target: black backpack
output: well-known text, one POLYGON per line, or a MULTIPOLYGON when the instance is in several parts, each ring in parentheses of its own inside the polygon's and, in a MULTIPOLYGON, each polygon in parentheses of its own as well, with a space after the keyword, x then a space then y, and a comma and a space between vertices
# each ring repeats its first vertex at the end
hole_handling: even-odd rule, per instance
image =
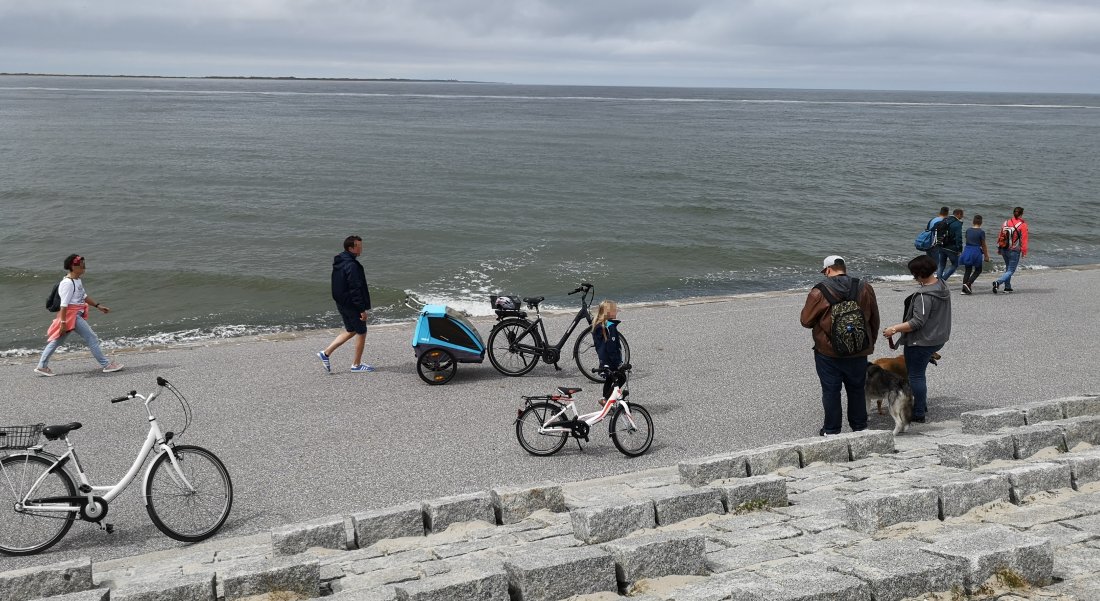
POLYGON ((857 302, 862 283, 857 279, 853 279, 847 298, 837 299, 823 283, 816 286, 830 305, 830 313, 832 317, 832 327, 829 334, 834 351, 839 356, 854 356, 870 347, 871 343, 871 337, 868 332, 866 319, 862 309, 857 302))
POLYGON ((951 233, 947 218, 943 218, 932 226, 932 229, 934 233, 934 238, 933 247, 947 247, 951 246, 950 242, 951 238, 951 233))
POLYGON ((61 300, 59 290, 60 280, 52 289, 46 301, 46 309, 51 312, 60 312, 61 300))

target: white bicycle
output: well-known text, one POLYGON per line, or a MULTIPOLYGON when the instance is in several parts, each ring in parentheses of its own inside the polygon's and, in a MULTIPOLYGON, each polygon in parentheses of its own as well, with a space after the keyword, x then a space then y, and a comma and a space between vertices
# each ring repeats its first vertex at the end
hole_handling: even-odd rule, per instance
POLYGON ((233 491, 230 477, 219 457, 199 446, 173 444, 191 422, 190 404, 165 378, 158 377, 156 391, 146 397, 134 391, 110 401, 115 404, 136 398, 144 402, 150 426, 148 434, 130 469, 117 484, 102 487, 91 484, 77 456, 75 446, 69 439, 69 433, 82 427, 76 422, 67 424, 0 427, 0 450, 10 453, 0 460, 0 553, 12 555, 31 555, 47 549, 62 539, 77 518, 98 524, 109 533, 114 527, 103 522, 111 502, 132 482, 151 453, 154 459, 144 474, 143 495, 147 511, 154 525, 167 536, 183 542, 197 542, 212 536, 224 524, 231 510, 233 491), (183 407, 185 423, 179 434, 163 433, 149 406, 165 388, 174 394, 183 407), (64 441, 68 450, 60 456, 45 452, 44 446, 55 439, 64 441), (69 471, 70 462, 77 478, 78 486, 69 471), (48 442, 37 443, 42 435, 48 442))
POLYGON ((617 383, 599 411, 580 415, 573 397, 581 388, 557 387, 558 394, 535 396, 524 396, 524 407, 518 410, 515 425, 517 438, 520 444, 528 453, 538 456, 550 456, 561 450, 570 436, 576 439, 579 447, 581 438, 587 442, 591 427, 605 419, 609 419, 609 435, 618 451, 630 457, 637 457, 647 452, 653 442, 654 426, 649 412, 641 405, 627 402, 626 380, 631 366, 627 364, 607 375, 608 378, 617 378, 617 383))

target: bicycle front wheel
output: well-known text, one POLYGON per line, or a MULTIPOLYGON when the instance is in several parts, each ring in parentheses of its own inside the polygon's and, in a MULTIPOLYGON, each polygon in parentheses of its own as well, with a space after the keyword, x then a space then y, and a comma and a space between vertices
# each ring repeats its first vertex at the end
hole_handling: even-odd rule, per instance
MULTIPOLYGON (((599 368, 600 362, 589 330, 586 329, 579 334, 574 346, 573 356, 578 367, 589 380, 602 384, 606 378, 601 374, 591 371, 599 368)), ((619 338, 622 352, 623 364, 630 364, 630 349, 625 336, 619 332, 619 338)))
POLYGON ((563 407, 554 403, 543 402, 530 405, 519 416, 516 422, 516 433, 519 443, 528 453, 538 456, 547 456, 555 454, 563 448, 569 435, 565 432, 543 433, 538 432, 548 420, 563 411, 563 407))
MULTIPOLYGON (((76 488, 70 475, 61 468, 49 471, 54 462, 46 457, 30 454, 8 456, 0 459, 0 552, 9 555, 31 555, 42 551, 52 546, 62 539, 71 527, 76 515, 72 512, 36 511, 32 508, 18 509, 32 486, 42 477, 41 483, 31 492, 29 503, 46 504, 49 498, 75 497, 76 488)), ((72 503, 59 500, 51 504, 66 506, 72 503)))
POLYGON ((630 457, 636 457, 645 453, 651 446, 654 434, 653 422, 649 413, 644 407, 634 404, 630 404, 630 418, 627 417, 625 409, 618 408, 610 421, 609 432, 615 446, 622 453, 630 457), (631 424, 631 418, 635 424, 631 424))
POLYGON ((160 454, 152 465, 145 489, 147 511, 154 525, 166 535, 176 540, 187 542, 197 542, 212 536, 225 522, 231 510, 233 494, 231 479, 222 462, 210 451, 197 446, 179 445, 173 448, 179 468, 178 472, 167 452, 160 454))
POLYGON ((493 366, 504 375, 513 376, 521 376, 531 371, 537 365, 543 346, 537 331, 533 328, 526 332, 532 323, 520 318, 510 318, 502 321, 495 326, 490 334, 488 342, 488 355, 493 366))

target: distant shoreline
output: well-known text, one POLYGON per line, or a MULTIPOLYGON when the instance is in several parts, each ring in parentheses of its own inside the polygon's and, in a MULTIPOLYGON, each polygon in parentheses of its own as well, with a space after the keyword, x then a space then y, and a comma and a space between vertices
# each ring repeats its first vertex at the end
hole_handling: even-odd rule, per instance
POLYGON ((2 72, 0 76, 43 77, 117 78, 150 79, 185 79, 208 80, 252 80, 275 81, 293 81, 388 82, 435 83, 496 84, 500 82, 473 81, 450 79, 379 78, 317 77, 277 76, 173 76, 151 75, 119 75, 97 74, 64 74, 42 73, 12 73, 2 72))

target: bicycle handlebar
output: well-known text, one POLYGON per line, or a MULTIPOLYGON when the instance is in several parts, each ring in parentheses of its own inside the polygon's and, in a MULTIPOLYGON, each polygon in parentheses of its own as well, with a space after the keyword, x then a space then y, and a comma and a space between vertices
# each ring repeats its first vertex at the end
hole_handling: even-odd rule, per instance
POLYGON ((586 282, 582 282, 580 286, 567 294, 571 295, 582 292, 587 292, 593 288, 593 284, 586 282))
POLYGON ((110 400, 111 403, 118 403, 126 401, 131 399, 136 396, 137 392, 135 389, 134 391, 130 391, 127 395, 121 396, 110 400))
MULTIPOLYGON (((113 404, 120 403, 137 397, 137 390, 131 390, 128 394, 115 398, 109 400, 113 404)), ((168 382, 165 378, 158 376, 156 379, 157 385, 162 388, 166 386, 168 382)), ((156 396, 158 391, 149 397, 150 402, 156 396)))

